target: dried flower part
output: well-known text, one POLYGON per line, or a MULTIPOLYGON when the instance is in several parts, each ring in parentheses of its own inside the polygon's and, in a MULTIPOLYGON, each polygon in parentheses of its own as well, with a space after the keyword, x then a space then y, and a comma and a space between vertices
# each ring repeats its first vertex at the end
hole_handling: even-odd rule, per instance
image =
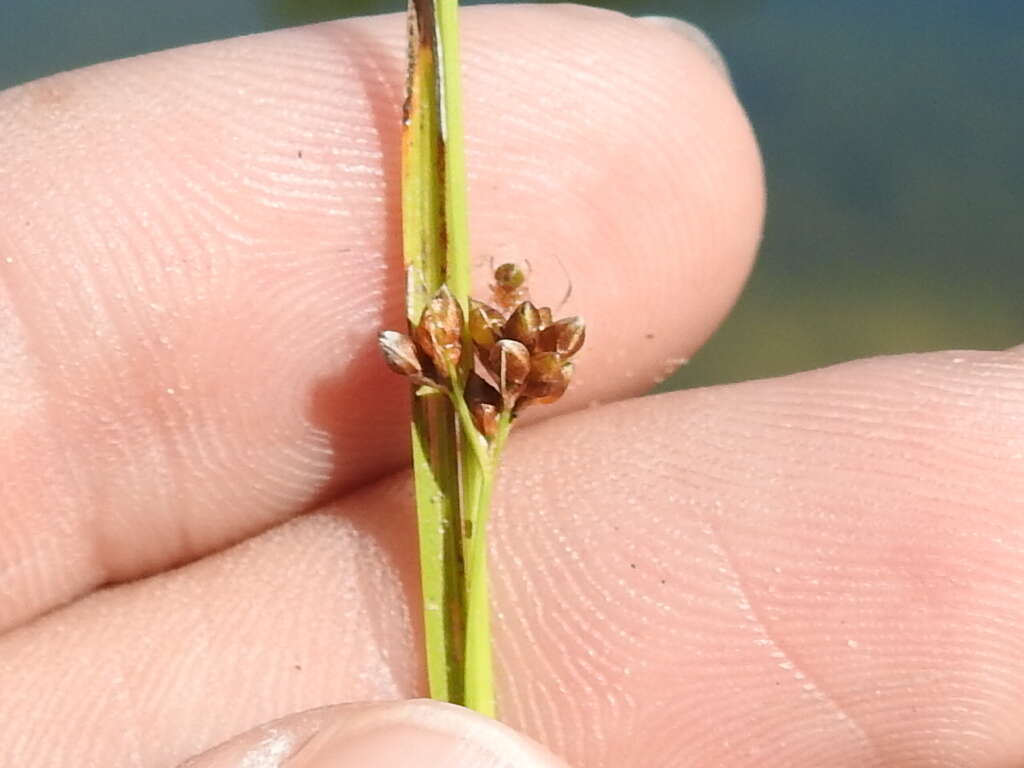
POLYGON ((495 379, 505 408, 511 410, 524 389, 527 379, 531 372, 531 360, 529 350, 522 343, 509 339, 501 339, 492 350, 488 359, 488 367, 495 379))
POLYGON ((495 282, 498 287, 507 290, 515 290, 521 288, 525 282, 526 276, 523 270, 517 265, 513 263, 504 263, 495 269, 494 276, 495 282))
POLYGON ((540 318, 540 326, 541 330, 550 326, 553 324, 552 310, 548 307, 540 307, 538 310, 540 318))
POLYGON ((378 337, 378 342, 386 363, 391 370, 410 379, 414 383, 436 389, 440 387, 433 378, 434 374, 432 365, 427 361, 421 359, 421 355, 410 337, 399 332, 393 331, 382 331, 378 337))
POLYGON ((530 362, 529 380, 531 384, 557 380, 560 376, 560 372, 564 362, 554 352, 542 352, 532 356, 530 362))
POLYGON ((471 400, 491 403, 496 406, 500 405, 501 399, 497 390, 485 379, 475 372, 470 372, 466 385, 465 390, 467 401, 471 400))
POLYGON ((571 364, 567 364, 560 379, 555 381, 529 388, 526 395, 519 400, 518 411, 530 404, 550 404, 561 398, 567 389, 570 382, 573 369, 571 364))
POLYGON ((463 316, 461 307, 446 285, 442 285, 424 309, 419 323, 414 332, 415 340, 420 349, 433 360, 439 371, 443 373, 458 366, 462 353, 462 335, 463 316))
POLYGON ((378 342, 386 363, 391 370, 401 375, 410 376, 422 374, 422 366, 417 356, 415 344, 408 336, 396 331, 381 331, 378 336, 378 342))
POLYGON ((477 402, 469 404, 469 409, 474 425, 479 432, 489 439, 494 438, 497 433, 499 420, 499 409, 495 406, 488 403, 477 402))
POLYGON ((534 402, 554 402, 565 392, 571 379, 573 368, 572 364, 564 362, 557 354, 546 352, 532 356, 530 363, 530 372, 522 396, 534 402))
POLYGON ((471 299, 468 325, 471 338, 476 346, 485 352, 489 351, 497 342, 501 336, 504 319, 499 311, 484 303, 471 299))
POLYGON ((541 320, 539 310, 529 301, 524 301, 513 311, 503 328, 502 334, 506 338, 517 341, 532 350, 541 326, 541 320))
POLYGON ((475 373, 471 373, 467 385, 465 395, 467 405, 477 430, 489 438, 495 437, 497 430, 502 401, 498 392, 487 382, 475 373))
POLYGON ((529 294, 525 284, 526 280, 526 274, 519 266, 513 263, 505 263, 495 269, 492 290, 495 305, 507 312, 528 298, 529 294))
POLYGON ((585 325, 581 318, 575 316, 562 319, 542 329, 539 334, 535 350, 547 352, 553 352, 565 361, 577 353, 584 343, 585 337, 585 325))
MULTIPOLYGON (((585 325, 580 317, 570 317, 554 321, 550 307, 537 307, 527 298, 525 273, 514 264, 503 264, 495 272, 495 306, 471 299, 466 324, 471 345, 490 381, 469 370, 463 395, 475 428, 490 440, 496 436, 503 415, 513 415, 531 403, 553 403, 565 393, 573 373, 572 357, 578 353, 585 340, 585 325)), ((417 394, 441 391, 453 396, 458 390, 459 365, 463 356, 463 311, 446 285, 442 285, 424 309, 419 321, 407 335, 393 331, 383 331, 378 338, 388 367, 423 387, 417 394), (456 377, 456 381, 448 382, 449 375, 456 377)))

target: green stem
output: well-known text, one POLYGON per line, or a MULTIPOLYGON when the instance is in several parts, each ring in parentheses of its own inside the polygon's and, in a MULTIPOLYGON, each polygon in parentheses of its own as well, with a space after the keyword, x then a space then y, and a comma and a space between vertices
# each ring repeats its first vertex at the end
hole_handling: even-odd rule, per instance
POLYGON ((456 384, 453 388, 452 403, 461 423, 463 441, 471 446, 471 451, 462 451, 462 502, 461 556, 464 567, 463 582, 463 598, 465 610, 464 665, 460 675, 463 685, 463 705, 491 717, 495 717, 493 674, 490 634, 486 550, 486 528, 491 495, 498 458, 495 452, 498 442, 491 443, 476 429, 462 390, 456 384))
POLYGON ((445 423, 455 420, 450 405, 439 398, 413 398, 412 447, 421 571, 426 663, 431 698, 459 703, 464 697, 464 677, 465 575, 460 532, 461 523, 458 505, 458 478, 455 469, 456 446, 450 431, 443 428, 445 423))
POLYGON ((497 432, 490 447, 476 498, 474 520, 464 547, 466 571, 466 637, 464 683, 465 706, 493 718, 496 712, 493 673, 488 571, 487 529, 492 493, 502 452, 511 426, 511 414, 506 411, 501 414, 497 432))
MULTIPOLYGON (((451 399, 416 396, 413 406, 413 448, 430 696, 460 704, 494 715, 486 577, 486 519, 503 433, 491 444, 474 426, 463 392, 474 362, 471 350, 455 371, 450 369, 451 399), (467 628, 472 622, 473 655, 467 664, 467 628), (471 668, 474 683, 468 688, 464 676, 471 668)), ((415 325, 425 305, 443 281, 467 314, 471 278, 460 78, 457 0, 410 0, 410 64, 403 141, 403 246, 407 269, 407 316, 415 325)), ((472 350, 467 326, 463 328, 464 349, 472 350)), ((501 430, 507 434, 509 423, 507 417, 501 430)))
POLYGON ((467 196, 462 111, 458 6, 458 0, 436 0, 435 12, 437 57, 439 70, 438 93, 441 110, 440 131, 444 149, 444 212, 446 228, 446 281, 453 294, 462 306, 464 312, 468 311, 468 301, 471 279, 467 196))
POLYGON ((465 390, 457 376, 453 376, 450 397, 459 419, 465 440, 469 443, 474 455, 479 463, 485 466, 490 462, 491 456, 487 439, 477 430, 465 399, 465 390))
MULTIPOLYGON (((441 397, 414 395, 412 407, 412 444, 420 554, 426 660, 430 697, 460 704, 463 698, 465 599, 458 470, 459 463, 456 414, 452 404, 441 397)), ((432 0, 412 0, 410 7, 410 57, 402 143, 402 207, 403 251, 407 272, 406 315, 411 326, 418 322, 426 304, 453 270, 447 259, 448 224, 445 185, 447 160, 441 138, 443 117, 439 82, 441 75, 436 42, 436 21, 432 0)))

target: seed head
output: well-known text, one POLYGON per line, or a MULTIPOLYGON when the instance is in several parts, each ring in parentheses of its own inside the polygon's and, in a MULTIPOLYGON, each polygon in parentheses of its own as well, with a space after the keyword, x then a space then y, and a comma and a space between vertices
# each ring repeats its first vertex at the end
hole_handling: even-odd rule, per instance
POLYGON ((465 394, 466 402, 476 428, 489 439, 494 437, 497 431, 501 401, 499 394, 488 382, 475 373, 471 373, 467 385, 465 394))
POLYGON ((419 323, 414 332, 415 340, 420 349, 432 359, 439 371, 444 372, 459 365, 462 353, 462 331, 463 317, 461 307, 444 283, 424 309, 419 323))
POLYGON ((581 318, 575 316, 562 319, 548 326, 540 331, 536 347, 538 351, 553 352, 561 358, 567 360, 577 353, 584 343, 585 337, 585 326, 581 318))
POLYGON ((522 396, 531 402, 550 403, 560 398, 567 388, 573 372, 573 364, 564 362, 556 353, 546 352, 532 356, 530 371, 522 396))
POLYGON ((529 301, 523 301, 512 313, 503 328, 503 337, 519 342, 532 350, 541 326, 540 311, 529 301))
POLYGON ((550 382, 544 385, 543 391, 539 392, 534 396, 533 401, 540 404, 549 404, 554 402, 562 397, 570 384, 574 368, 573 363, 567 363, 562 366, 559 378, 555 381, 550 382))
POLYGON ((540 326, 541 330, 553 324, 552 309, 545 306, 538 309, 540 320, 540 326))
POLYGON ((469 404, 469 409, 474 425, 479 432, 489 439, 494 438, 498 431, 499 415, 499 411, 497 407, 489 403, 478 402, 469 404))
POLYGON ((524 271, 517 265, 513 263, 504 263, 495 269, 494 276, 496 286, 506 290, 515 290, 522 287, 526 278, 524 271))
POLYGON ((492 348, 488 361, 488 367, 498 385, 504 407, 511 410, 522 393, 531 370, 531 360, 529 351, 522 343, 509 339, 502 339, 492 348))
POLYGON ((409 337, 397 331, 382 331, 378 336, 378 342, 387 364, 389 368, 400 375, 409 376, 421 374, 422 368, 416 354, 416 347, 409 337))
MULTIPOLYGON (((438 384, 432 379, 433 371, 424 369, 424 363, 412 339, 407 335, 394 331, 382 331, 378 337, 378 342, 386 363, 391 370, 410 379, 413 383, 437 388, 438 384)), ((426 367, 431 367, 428 361, 426 367)))
POLYGON ((502 328, 504 321, 500 312, 492 307, 479 301, 471 299, 468 324, 470 335, 477 348, 485 352, 489 351, 497 342, 501 336, 502 328))

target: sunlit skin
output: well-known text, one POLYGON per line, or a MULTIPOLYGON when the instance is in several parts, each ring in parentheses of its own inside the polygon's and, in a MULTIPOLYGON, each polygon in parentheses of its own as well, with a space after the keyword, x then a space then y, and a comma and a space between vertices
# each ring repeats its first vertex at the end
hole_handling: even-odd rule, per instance
POLYGON ((556 404, 525 410, 506 451, 491 529, 498 707, 508 729, 456 710, 407 700, 424 695, 414 531, 408 474, 408 384, 382 363, 376 339, 381 328, 404 328, 397 171, 405 56, 403 17, 390 15, 197 46, 75 72, 0 94, 0 632, 0 764, 38 768, 166 768, 223 743, 191 768, 287 765, 291 768, 424 765, 565 768, 960 766, 1002 768, 1024 764, 1024 351, 960 351, 866 360, 783 378, 642 398, 670 360, 692 356, 729 312, 749 271, 761 232, 765 192, 755 139, 730 84, 703 47, 665 27, 593 9, 509 6, 468 8, 463 19, 473 253, 532 255, 529 280, 536 296, 555 295, 569 273, 574 297, 559 313, 588 320, 572 386, 556 404), (556 253, 566 271, 544 271, 556 253))

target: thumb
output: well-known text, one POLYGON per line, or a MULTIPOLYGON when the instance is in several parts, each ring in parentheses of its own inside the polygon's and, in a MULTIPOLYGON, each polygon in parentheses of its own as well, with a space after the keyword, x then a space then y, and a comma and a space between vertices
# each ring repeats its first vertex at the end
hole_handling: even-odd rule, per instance
POLYGON ((342 705, 292 715, 245 733, 218 747, 186 762, 181 768, 382 768, 431 768, 442 765, 448 768, 567 768, 564 763, 534 742, 499 723, 460 707, 429 700, 342 705))

